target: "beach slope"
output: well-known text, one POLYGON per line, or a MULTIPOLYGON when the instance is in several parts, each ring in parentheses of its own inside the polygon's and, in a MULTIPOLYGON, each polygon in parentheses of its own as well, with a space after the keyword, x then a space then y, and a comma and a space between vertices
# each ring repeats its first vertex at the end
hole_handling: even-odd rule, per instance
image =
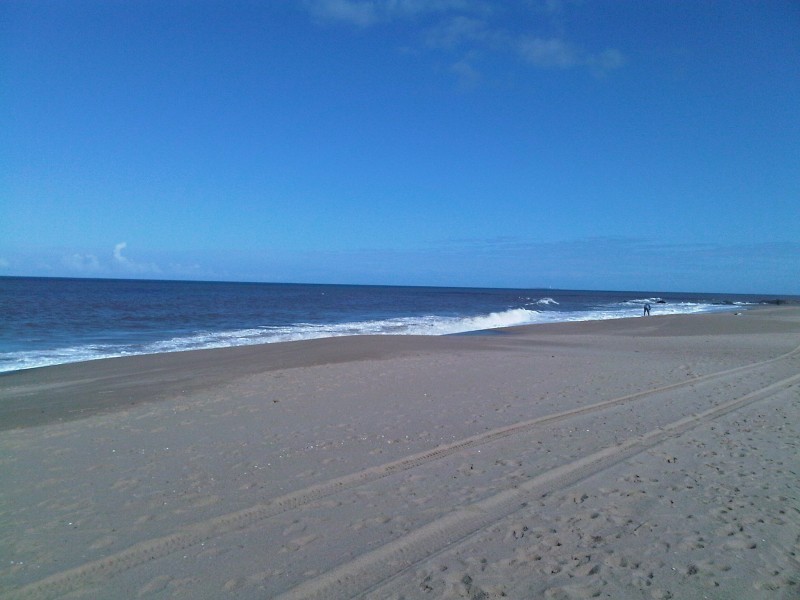
POLYGON ((593 598, 797 598, 800 594, 800 308, 772 307, 736 313, 667 316, 520 327, 481 335, 442 337, 354 337, 105 360, 0 375, 0 598, 593 598))

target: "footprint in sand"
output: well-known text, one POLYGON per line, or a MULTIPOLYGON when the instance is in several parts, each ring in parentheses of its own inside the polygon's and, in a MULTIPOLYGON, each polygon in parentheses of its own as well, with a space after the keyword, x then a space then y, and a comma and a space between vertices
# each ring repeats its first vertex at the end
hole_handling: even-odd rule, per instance
POLYGON ((223 586, 223 591, 228 592, 232 592, 241 589, 246 584, 246 580, 241 578, 234 578, 227 580, 223 586))
POLYGON ((128 491, 138 486, 141 482, 137 479, 127 479, 123 478, 116 481, 111 487, 112 490, 117 491, 128 491))
POLYGON ((731 550, 756 549, 758 544, 744 536, 735 536, 735 537, 727 541, 723 544, 723 548, 731 550))
POLYGON ((544 597, 548 600, 574 600, 598 597, 602 592, 602 584, 574 584, 550 588, 544 592, 544 597))
POLYGON ((301 548, 311 543, 316 540, 318 536, 314 534, 309 535, 300 537, 292 540, 288 542, 283 546, 283 550, 293 552, 297 551, 301 548))
POLYGON ((106 548, 114 544, 118 539, 114 536, 105 536, 100 538, 94 542, 89 546, 90 549, 95 550, 106 548))
POLYGON ((161 592, 166 589, 172 579, 171 576, 163 575, 155 578, 140 588, 137 592, 137 597, 142 597, 161 592))

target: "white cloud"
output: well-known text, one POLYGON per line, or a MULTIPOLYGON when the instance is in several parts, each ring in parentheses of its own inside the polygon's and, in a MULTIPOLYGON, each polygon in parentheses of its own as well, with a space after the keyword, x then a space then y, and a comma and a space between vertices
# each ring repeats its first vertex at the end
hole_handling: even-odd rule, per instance
POLYGON ((489 11, 488 4, 480 0, 306 0, 305 4, 310 13, 318 18, 335 22, 342 22, 363 27, 369 26, 399 18, 406 19, 412 18, 425 14, 447 12, 451 11, 472 12, 478 11, 485 12, 489 11))
POLYGON ((620 51, 613 49, 609 49, 594 57, 602 68, 607 69, 618 68, 624 65, 626 60, 624 56, 620 51))
POLYGON ((451 71, 458 76, 461 85, 468 88, 477 85, 481 79, 481 73, 476 69, 466 60, 461 60, 452 65, 451 71))
POLYGON ((62 262, 66 267, 74 271, 85 273, 93 273, 102 270, 98 258, 92 254, 87 254, 75 253, 70 255, 63 257, 62 262))
POLYGON ((534 10, 521 13, 512 6, 497 3, 492 4, 479 0, 305 0, 306 10, 321 21, 350 24, 364 28, 394 21, 416 22, 423 25, 420 30, 407 32, 430 51, 441 51, 455 54, 452 71, 463 84, 466 77, 474 84, 480 73, 475 61, 466 59, 479 54, 487 59, 509 53, 529 66, 539 69, 562 70, 584 68, 599 76, 623 66, 627 60, 621 51, 611 48, 596 52, 587 51, 568 39, 564 24, 567 5, 561 1, 553 0, 534 10), (532 30, 549 31, 549 35, 540 33, 534 34, 532 30))
POLYGON ((126 271, 131 273, 146 274, 160 274, 161 270, 156 264, 150 263, 142 263, 131 260, 122 254, 123 250, 127 247, 127 242, 121 242, 116 244, 113 251, 113 255, 115 263, 126 271))
POLYGON ((559 68, 563 69, 572 67, 579 63, 578 53, 571 45, 559 39, 523 38, 518 42, 518 48, 521 55, 525 60, 538 67, 549 68, 559 68))
POLYGON ((310 11, 317 17, 328 20, 344 22, 359 26, 365 27, 373 24, 378 21, 378 15, 374 3, 367 1, 341 0, 315 0, 307 2, 310 11))
POLYGON ((121 242, 117 244, 116 243, 113 253, 115 260, 121 263, 127 263, 128 259, 122 255, 122 251, 127 247, 127 242, 121 242))
POLYGON ((485 20, 462 15, 458 15, 447 19, 429 29, 426 36, 426 42, 429 47, 435 48, 454 49, 462 45, 484 40, 490 33, 485 20))
POLYGON ((591 69, 594 73, 599 75, 621 67, 625 64, 625 56, 617 49, 607 49, 597 54, 592 54, 584 52, 562 39, 554 38, 547 39, 527 37, 519 40, 517 48, 523 59, 537 67, 546 68, 566 69, 585 66, 591 69))

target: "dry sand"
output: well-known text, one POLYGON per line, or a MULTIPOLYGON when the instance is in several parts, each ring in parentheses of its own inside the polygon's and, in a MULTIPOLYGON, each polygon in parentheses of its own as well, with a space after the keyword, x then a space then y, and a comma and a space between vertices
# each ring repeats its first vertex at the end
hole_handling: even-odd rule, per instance
POLYGON ((781 307, 713 315, 669 316, 519 328, 494 334, 438 338, 362 337, 108 360, 0 375, 0 597, 5 598, 579 598, 800 598, 800 308, 781 307))

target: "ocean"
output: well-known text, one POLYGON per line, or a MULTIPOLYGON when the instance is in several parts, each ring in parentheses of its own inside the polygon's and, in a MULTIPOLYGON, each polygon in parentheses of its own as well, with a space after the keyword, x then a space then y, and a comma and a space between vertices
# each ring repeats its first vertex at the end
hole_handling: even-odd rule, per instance
POLYGON ((167 281, 0 277, 0 372, 112 357, 366 334, 395 335, 449 335, 516 325, 641 316, 645 302, 652 306, 652 315, 725 311, 769 301, 769 297, 730 295, 530 289, 499 289, 167 281))

